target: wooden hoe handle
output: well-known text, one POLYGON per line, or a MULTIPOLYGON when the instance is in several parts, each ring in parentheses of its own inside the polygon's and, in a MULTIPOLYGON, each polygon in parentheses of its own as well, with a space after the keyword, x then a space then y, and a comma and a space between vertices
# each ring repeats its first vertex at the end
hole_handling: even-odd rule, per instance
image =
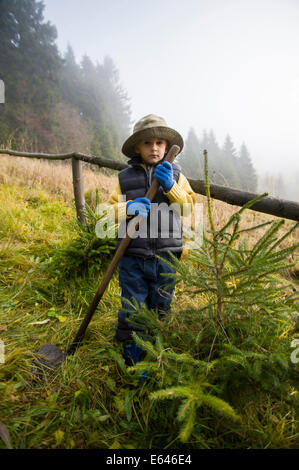
MULTIPOLYGON (((86 330, 97 307, 113 275, 114 271, 123 255, 124 255, 132 237, 128 234, 128 230, 126 235, 122 240, 118 248, 115 253, 113 258, 92 301, 77 333, 75 338, 67 350, 67 355, 72 355, 83 338, 86 330)), ((152 201, 158 191, 160 184, 158 180, 154 178, 150 187, 145 195, 145 197, 152 201)), ((169 162, 172 164, 180 150, 179 146, 173 144, 164 160, 169 162)), ((130 233, 134 233, 138 228, 141 216, 139 215, 130 220, 130 226, 133 230, 130 229, 130 233)))

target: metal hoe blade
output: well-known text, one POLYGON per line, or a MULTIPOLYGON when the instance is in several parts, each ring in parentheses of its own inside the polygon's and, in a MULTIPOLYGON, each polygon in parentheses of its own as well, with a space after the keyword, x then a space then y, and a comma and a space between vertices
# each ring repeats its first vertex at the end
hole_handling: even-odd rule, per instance
POLYGON ((46 374, 53 374, 66 357, 66 353, 62 352, 57 346, 50 344, 45 344, 39 349, 38 353, 38 357, 35 359, 33 368, 32 373, 35 377, 40 377, 46 374))

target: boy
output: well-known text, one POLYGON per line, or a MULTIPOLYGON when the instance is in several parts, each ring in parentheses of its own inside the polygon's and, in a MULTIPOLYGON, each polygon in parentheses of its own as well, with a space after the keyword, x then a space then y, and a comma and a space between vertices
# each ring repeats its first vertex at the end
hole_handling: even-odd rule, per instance
POLYGON ((161 319, 170 309, 174 287, 166 292, 163 288, 172 281, 173 277, 161 276, 161 273, 175 273, 175 270, 165 263, 157 259, 155 254, 169 260, 169 251, 180 258, 182 251, 182 240, 180 214, 169 206, 174 203, 182 211, 184 203, 184 215, 187 207, 191 211, 195 202, 195 196, 187 180, 176 163, 163 162, 164 157, 171 146, 175 144, 182 150, 184 143, 182 138, 178 132, 168 127, 164 119, 152 114, 144 117, 137 122, 134 128, 133 133, 123 144, 122 151, 129 159, 130 168, 120 171, 117 185, 109 199, 109 203, 113 205, 117 222, 127 224, 131 217, 139 214, 143 216, 139 227, 144 226, 140 236, 132 239, 126 252, 119 264, 119 283, 122 299, 122 307, 118 314, 118 323, 116 333, 116 339, 125 343, 124 352, 124 358, 127 365, 131 365, 141 360, 143 351, 131 339, 132 331, 141 331, 129 323, 128 309, 134 309, 125 301, 135 299, 139 305, 143 302, 148 309, 155 309, 161 319), (160 184, 159 190, 152 203, 144 197, 152 181, 153 177, 157 178, 160 184), (165 220, 170 222, 165 233, 165 220), (122 196, 126 197, 124 201, 120 201, 122 196))

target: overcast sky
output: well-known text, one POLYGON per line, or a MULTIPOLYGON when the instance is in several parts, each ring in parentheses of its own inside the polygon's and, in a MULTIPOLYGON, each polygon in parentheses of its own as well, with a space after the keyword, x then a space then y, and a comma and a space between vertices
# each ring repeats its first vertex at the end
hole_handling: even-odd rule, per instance
POLYGON ((111 56, 120 74, 120 79, 131 100, 132 118, 134 122, 146 114, 153 113, 165 117, 169 125, 177 129, 185 137, 192 126, 200 137, 203 130, 213 129, 219 144, 223 144, 225 136, 229 133, 236 147, 245 141, 257 171, 282 170, 286 164, 288 168, 299 169, 299 0, 84 0, 45 0, 44 18, 56 25, 58 33, 58 46, 61 52, 65 52, 68 42, 72 46, 78 61, 86 54, 94 61, 102 62, 106 55, 111 56))

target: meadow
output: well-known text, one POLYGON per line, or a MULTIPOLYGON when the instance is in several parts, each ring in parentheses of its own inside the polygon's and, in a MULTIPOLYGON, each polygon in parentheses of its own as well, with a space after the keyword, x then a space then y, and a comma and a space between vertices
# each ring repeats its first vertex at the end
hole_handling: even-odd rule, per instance
MULTIPOLYGON (((92 232, 81 234, 76 221, 70 164, 16 157, 0 156, 0 339, 5 345, 5 362, 0 365, 0 421, 5 426, 0 429, 0 448, 65 448, 140 449, 291 448, 299 448, 298 409, 298 393, 299 365, 290 362, 291 342, 299 336, 298 307, 299 267, 298 250, 286 251, 298 241, 298 227, 278 244, 277 249, 286 250, 283 269, 259 280, 258 293, 270 291, 268 302, 256 304, 254 310, 244 302, 244 314, 238 323, 230 324, 233 311, 236 323, 236 310, 223 309, 233 332, 222 336, 213 311, 208 309, 211 295, 201 291, 199 280, 196 291, 192 291, 193 278, 183 277, 177 287, 171 315, 161 322, 144 311, 139 312, 140 318, 147 317, 150 334, 146 345, 147 359, 136 368, 126 368, 121 355, 121 346, 113 339, 120 299, 116 272, 110 283, 85 336, 83 343, 73 356, 69 356, 55 374, 44 380, 36 380, 32 375, 32 366, 37 351, 43 343, 52 343, 64 350, 73 338, 111 258, 112 251, 106 253, 97 246, 92 232), (140 379, 144 368, 149 372, 147 380, 140 379)), ((83 170, 86 200, 91 208, 95 207, 97 190, 100 201, 106 201, 116 182, 116 173, 92 170, 87 164, 83 170)), ((212 212, 216 228, 222 227, 239 208, 217 201, 212 201, 212 212)), ((242 216, 242 230, 279 219, 246 209, 242 216)), ((206 268, 185 249, 180 263, 194 276, 206 268)), ((254 249, 263 235, 265 226, 249 232, 247 250, 254 249)), ((197 194, 197 201, 203 203, 204 227, 208 231, 209 217, 206 198, 197 194)), ((286 221, 276 232, 277 239, 293 227, 296 222, 286 221)))

